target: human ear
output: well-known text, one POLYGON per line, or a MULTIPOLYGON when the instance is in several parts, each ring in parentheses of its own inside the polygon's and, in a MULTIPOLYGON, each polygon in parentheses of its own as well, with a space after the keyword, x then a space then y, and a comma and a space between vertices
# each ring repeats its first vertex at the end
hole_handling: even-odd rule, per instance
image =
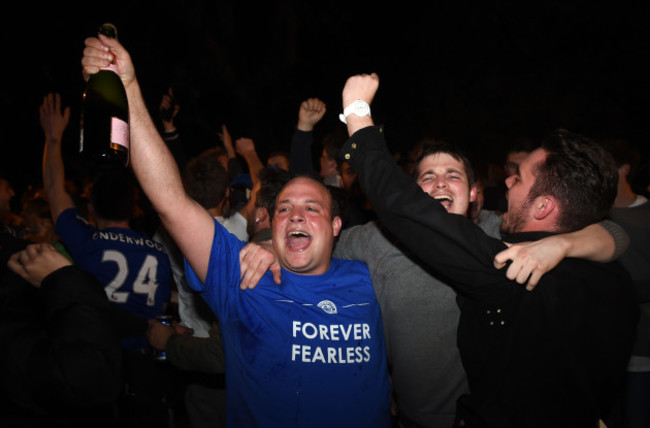
POLYGON ((476 185, 472 185, 470 188, 469 197, 469 202, 475 202, 477 199, 478 194, 476 185))
POLYGON ((533 215, 536 220, 542 220, 546 218, 550 215, 556 210, 557 206, 557 202, 554 197, 547 195, 545 196, 540 196, 536 198, 533 204, 533 215))
POLYGON ((255 212, 255 220, 257 224, 264 222, 268 216, 268 212, 266 208, 264 207, 258 207, 255 212))
POLYGON ((628 163, 621 165, 618 169, 619 176, 627 178, 630 172, 630 164, 626 164, 628 163))
POLYGON ((338 236, 340 232, 342 225, 342 221, 340 217, 338 216, 336 216, 332 221, 333 232, 333 236, 338 236))

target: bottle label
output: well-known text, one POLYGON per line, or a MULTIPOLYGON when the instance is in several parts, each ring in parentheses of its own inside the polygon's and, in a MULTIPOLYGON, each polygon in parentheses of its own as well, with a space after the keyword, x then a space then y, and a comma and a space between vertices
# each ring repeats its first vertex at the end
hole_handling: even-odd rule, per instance
POLYGON ((117 66, 114 64, 112 63, 108 66, 101 69, 104 70, 108 70, 113 72, 118 75, 119 75, 118 71, 117 70, 117 66))
POLYGON ((129 150, 129 128, 128 123, 116 117, 111 117, 111 144, 117 144, 129 150))

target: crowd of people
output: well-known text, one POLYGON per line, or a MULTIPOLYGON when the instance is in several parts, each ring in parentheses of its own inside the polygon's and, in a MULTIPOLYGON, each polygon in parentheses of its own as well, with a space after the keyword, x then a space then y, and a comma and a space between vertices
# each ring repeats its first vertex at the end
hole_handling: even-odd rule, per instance
POLYGON ((12 210, 11 177, 0 177, 1 242, 0 337, 4 341, 1 425, 38 427, 116 426, 139 427, 499 427, 641 427, 650 424, 650 216, 650 184, 639 173, 647 159, 625 140, 596 141, 561 128, 540 141, 514 145, 490 174, 476 174, 473 159, 460 147, 445 141, 423 139, 401 163, 388 151, 381 124, 374 123, 370 109, 380 81, 375 74, 350 76, 342 91, 340 126, 316 142, 313 132, 329 109, 319 98, 307 98, 299 105, 294 134, 286 149, 261 158, 252 138, 233 138, 225 124, 212 147, 192 157, 175 119, 182 110, 172 91, 162 94, 157 119, 150 116, 129 54, 117 40, 99 36, 86 39, 82 60, 84 79, 112 64, 125 85, 130 111, 130 158, 128 168, 91 168, 81 177, 71 177, 60 149, 71 115, 58 93, 47 94, 38 108, 43 136, 42 175, 20 198, 20 210, 12 210), (315 165, 313 149, 323 148, 319 165, 315 165), (172 315, 172 324, 158 322, 161 315, 172 315))

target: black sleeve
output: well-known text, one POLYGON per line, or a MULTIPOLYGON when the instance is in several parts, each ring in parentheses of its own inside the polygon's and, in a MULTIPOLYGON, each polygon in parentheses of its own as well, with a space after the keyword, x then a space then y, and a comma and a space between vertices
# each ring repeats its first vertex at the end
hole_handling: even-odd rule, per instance
POLYGON ((469 296, 493 293, 492 284, 502 283, 505 273, 493 268, 493 257, 507 246, 500 241, 488 236, 476 225, 464 216, 448 213, 441 204, 421 190, 417 183, 398 166, 386 146, 383 135, 378 127, 367 127, 356 132, 345 144, 341 153, 357 172, 360 183, 382 223, 421 259, 428 265, 445 277, 460 292, 469 296))
POLYGON ((109 403, 115 400, 120 390, 121 353, 119 340, 112 321, 112 308, 99 281, 91 274, 75 266, 67 266, 52 273, 44 280, 39 291, 44 316, 43 333, 26 360, 26 378, 34 400, 51 406, 60 403, 64 405, 86 406, 109 403))
POLYGON ((320 180, 318 173, 314 168, 312 156, 313 132, 307 132, 296 129, 293 135, 290 148, 290 159, 289 163, 291 172, 296 175, 307 175, 318 180, 320 180))

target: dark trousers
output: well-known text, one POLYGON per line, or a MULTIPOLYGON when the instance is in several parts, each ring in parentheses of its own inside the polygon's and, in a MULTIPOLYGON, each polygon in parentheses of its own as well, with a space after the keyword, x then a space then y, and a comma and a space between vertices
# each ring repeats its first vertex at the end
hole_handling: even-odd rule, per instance
POLYGON ((650 372, 627 372, 623 389, 610 416, 605 422, 608 428, 645 428, 650 427, 650 372))
POLYGON ((133 428, 170 428, 175 426, 174 416, 176 409, 183 407, 184 386, 180 371, 168 362, 154 360, 151 354, 142 354, 131 352, 124 352, 124 391, 118 405, 118 417, 122 427, 133 428))

